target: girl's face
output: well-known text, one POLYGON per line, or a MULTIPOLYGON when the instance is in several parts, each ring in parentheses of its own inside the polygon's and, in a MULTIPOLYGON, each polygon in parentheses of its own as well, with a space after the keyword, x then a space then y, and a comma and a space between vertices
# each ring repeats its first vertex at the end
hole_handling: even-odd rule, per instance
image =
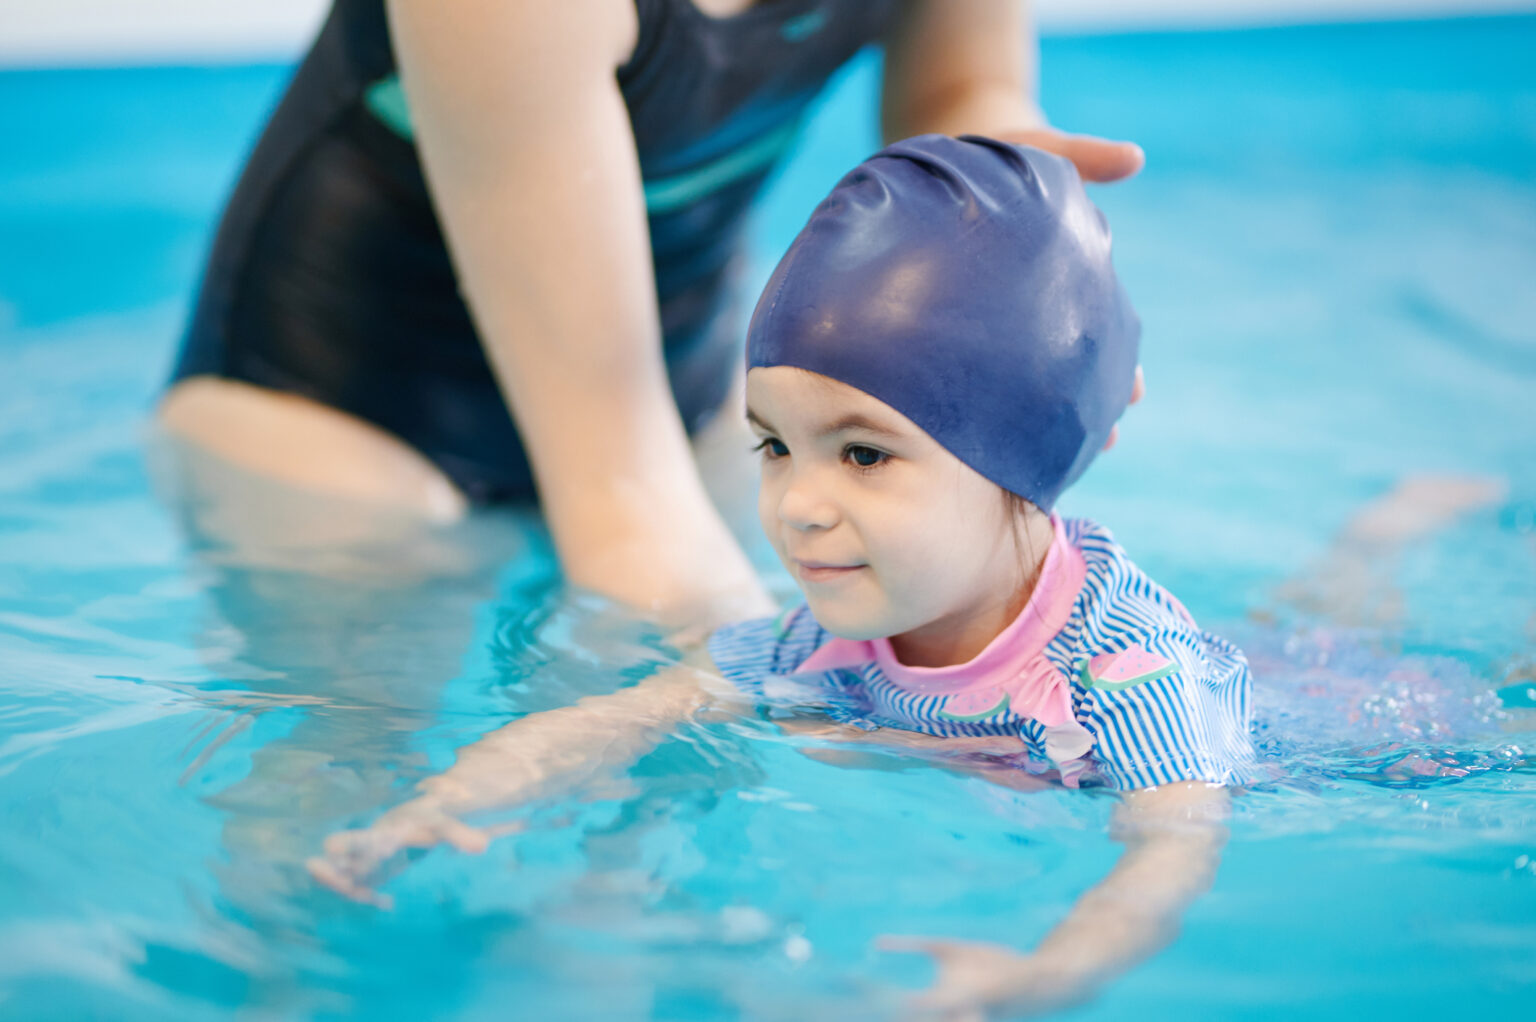
POLYGON ((904 416, 872 396, 828 377, 791 367, 752 368, 747 377, 748 419, 759 439, 762 462, 759 508, 762 525, 776 552, 801 589, 817 621, 834 634, 851 639, 889 637, 900 660, 912 666, 936 666, 968 660, 1017 615, 1027 595, 1026 586, 1049 546, 1050 521, 1036 509, 1022 517, 1009 508, 1002 490, 956 458, 904 416), (1027 537, 1025 546, 1038 557, 1021 553, 1020 537, 1027 537))

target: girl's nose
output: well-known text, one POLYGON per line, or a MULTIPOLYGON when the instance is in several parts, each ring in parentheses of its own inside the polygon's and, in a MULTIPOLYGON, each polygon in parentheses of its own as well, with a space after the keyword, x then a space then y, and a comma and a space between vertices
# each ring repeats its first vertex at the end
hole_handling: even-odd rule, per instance
POLYGON ((813 482, 802 474, 790 480, 778 503, 778 515, 780 520, 791 527, 800 530, 831 527, 837 523, 839 515, 836 505, 813 482))

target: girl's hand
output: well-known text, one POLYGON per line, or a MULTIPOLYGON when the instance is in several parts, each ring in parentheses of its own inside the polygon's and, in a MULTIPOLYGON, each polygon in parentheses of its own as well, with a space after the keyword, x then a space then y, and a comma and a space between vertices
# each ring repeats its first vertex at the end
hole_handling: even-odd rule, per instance
POLYGON ((319 883, 353 900, 387 909, 392 907, 393 899, 376 891, 371 884, 378 869, 399 852, 413 848, 430 848, 440 844, 447 844, 462 852, 477 854, 486 850, 493 834, 470 826, 443 810, 437 802, 429 798, 420 798, 391 810, 368 828, 336 832, 325 840, 322 855, 309 859, 306 865, 310 873, 319 883))
POLYGON ((978 1022, 989 1018, 1031 1016, 1054 1011, 1083 1000, 1089 988, 1073 971, 1000 945, 977 942, 909 937, 884 937, 876 945, 886 951, 927 954, 935 959, 939 973, 932 987, 914 996, 908 1004, 910 1018, 947 1022, 978 1022))

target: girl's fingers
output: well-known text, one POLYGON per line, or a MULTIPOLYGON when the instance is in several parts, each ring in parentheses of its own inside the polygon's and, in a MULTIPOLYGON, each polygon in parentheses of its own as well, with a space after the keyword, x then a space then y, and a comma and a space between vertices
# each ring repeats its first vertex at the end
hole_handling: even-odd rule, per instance
POLYGON ((909 998, 907 1005, 907 1017, 915 1022, 982 1022, 987 1018, 984 1009, 965 998, 939 995, 932 991, 909 998))
POLYGON ((958 1020, 967 1017, 961 1013, 965 1003, 944 985, 942 975, 946 960, 953 954, 949 942, 924 937, 884 935, 876 939, 875 946, 883 952, 921 954, 932 957, 940 969, 940 979, 937 985, 907 997, 904 1017, 913 1020, 958 1020))
POLYGON ((307 870, 315 880, 324 886, 352 900, 387 910, 392 909, 393 901, 389 896, 381 894, 360 883, 353 877, 340 869, 333 863, 322 857, 313 857, 306 862, 307 870))
POLYGON ((333 859, 349 857, 354 843, 355 831, 339 831, 326 837, 323 843, 323 848, 326 856, 333 859))
POLYGON ((929 955, 941 963, 954 957, 960 949, 953 941, 911 936, 884 935, 876 939, 876 947, 880 950, 889 952, 923 954, 929 955))
POLYGON ((451 816, 434 817, 399 822, 381 831, 377 826, 366 830, 344 831, 328 836, 323 843, 324 854, 307 860, 306 866, 312 877, 322 885, 353 900, 387 909, 392 908, 393 899, 368 887, 364 879, 370 877, 382 862, 404 848, 429 848, 445 843, 462 853, 479 854, 484 852, 493 838, 521 830, 526 825, 519 820, 487 829, 473 827, 451 816))
POLYGON ((1009 1009, 1010 1017, 1018 1012, 1017 995, 1026 990, 1020 966, 1027 959, 1011 949, 982 942, 906 936, 884 936, 875 942, 881 950, 925 954, 934 960, 939 972, 932 986, 912 996, 908 1002, 913 1018, 942 1019, 948 1022, 988 1018, 989 1010, 1009 1009))
POLYGON ((378 838, 372 831, 344 831, 328 836, 323 843, 324 858, 352 876, 366 875, 371 872, 381 859, 378 838))
POLYGON ((941 1020, 945 1022, 979 1022, 986 1017, 984 1010, 970 991, 951 989, 941 985, 910 996, 908 1002, 911 1016, 925 1020, 941 1020))
POLYGON ((482 854, 489 845, 491 838, 484 830, 470 826, 457 819, 448 817, 439 825, 438 836, 460 852, 471 854, 482 854))

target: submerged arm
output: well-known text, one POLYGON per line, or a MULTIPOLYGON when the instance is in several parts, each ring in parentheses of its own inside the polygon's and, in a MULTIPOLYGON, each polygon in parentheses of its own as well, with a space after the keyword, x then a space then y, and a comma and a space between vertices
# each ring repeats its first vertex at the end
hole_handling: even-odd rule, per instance
POLYGON ((1066 918, 1028 956, 998 945, 926 939, 890 939, 887 948, 931 953, 940 964, 936 986, 919 997, 919 1008, 939 1013, 986 1011, 1015 1014, 1047 1011, 1086 999, 1096 988, 1167 946, 1176 936, 1183 913, 1212 883, 1226 838, 1230 799, 1225 789, 1198 782, 1186 782, 1127 794, 1116 812, 1111 833, 1127 847, 1111 873, 1081 897, 1066 918))
POLYGON ((1041 943, 1035 953, 1064 963, 1076 962, 1085 979, 1101 979, 1120 972, 1168 945, 1176 937, 1184 910, 1212 885, 1226 839, 1231 800, 1225 789, 1196 781, 1128 793, 1116 810, 1111 832, 1127 849, 1108 876, 1081 897, 1069 915, 1041 943))
POLYGON ((697 710, 729 690, 709 685, 702 664, 699 669, 678 666, 613 694, 587 697, 568 707, 531 714, 487 734, 459 751, 452 768, 419 784, 420 796, 387 812, 368 828, 334 834, 326 840, 323 855, 309 861, 310 872, 322 883, 354 899, 388 906, 388 900, 374 892, 368 881, 379 866, 402 849, 448 843, 467 853, 483 851, 491 835, 462 822, 461 815, 563 795, 637 761, 697 710))
POLYGON ((430 800, 437 808, 456 815, 563 794, 604 773, 630 765, 650 750, 709 699, 695 673, 685 669, 674 669, 608 695, 585 697, 572 705, 525 716, 490 733, 460 751, 452 768, 421 783, 422 799, 430 800))

